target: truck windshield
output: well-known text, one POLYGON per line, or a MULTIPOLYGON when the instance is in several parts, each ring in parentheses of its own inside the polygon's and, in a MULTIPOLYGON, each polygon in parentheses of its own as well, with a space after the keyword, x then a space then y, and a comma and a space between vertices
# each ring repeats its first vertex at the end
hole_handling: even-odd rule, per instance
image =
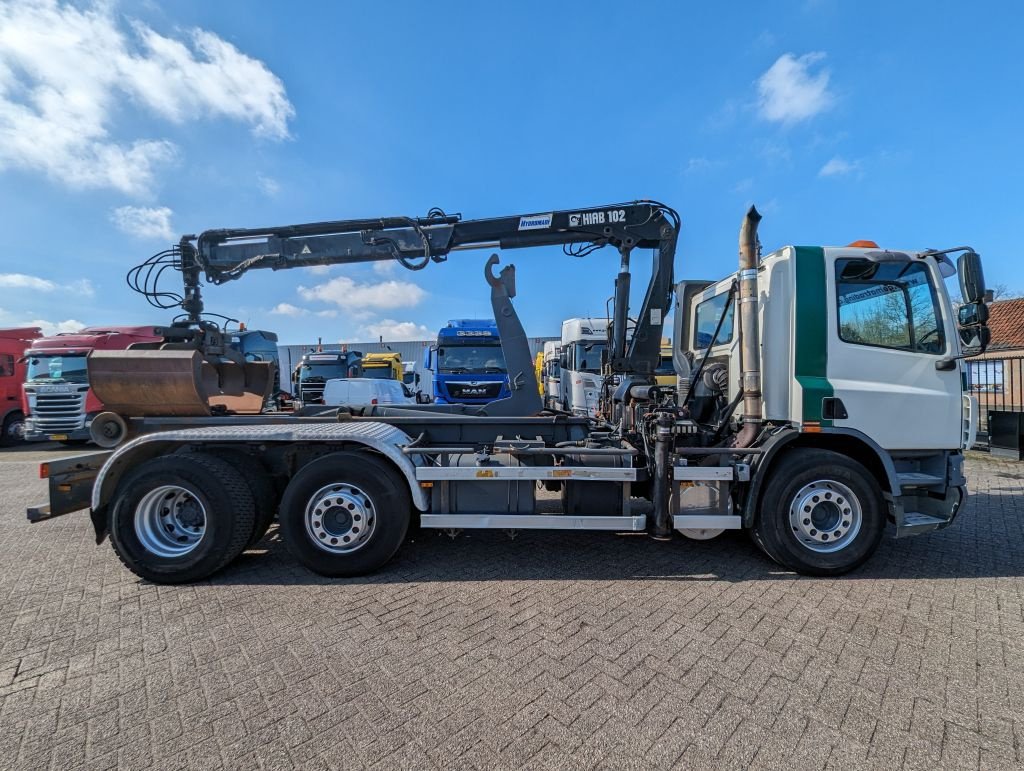
POLYGON ((334 378, 345 378, 349 377, 349 369, 347 365, 342 363, 319 362, 313 365, 305 364, 300 367, 299 378, 300 382, 317 381, 323 381, 334 378))
POLYGON ((29 358, 26 376, 26 382, 52 382, 87 383, 86 354, 73 354, 71 355, 58 355, 36 356, 29 358))
POLYGON ((590 372, 595 374, 600 372, 603 355, 606 348, 606 343, 595 341, 593 342, 579 342, 574 344, 574 369, 577 371, 590 372))
POLYGON ((390 366, 381 366, 377 365, 368 367, 364 364, 363 377, 374 379, 391 379, 392 369, 390 366))
POLYGON ((457 345, 438 348, 438 364, 440 372, 456 374, 463 373, 489 373, 502 374, 506 372, 506 366, 502 350, 500 345, 457 345))
POLYGON ((675 374, 673 360, 671 355, 662 355, 654 374, 661 376, 670 376, 675 374))

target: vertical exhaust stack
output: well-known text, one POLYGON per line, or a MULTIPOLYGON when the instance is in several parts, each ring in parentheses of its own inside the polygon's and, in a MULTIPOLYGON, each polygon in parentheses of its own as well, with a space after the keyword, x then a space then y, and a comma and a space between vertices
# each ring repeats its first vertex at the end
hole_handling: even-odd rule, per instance
POLYGON ((755 207, 751 205, 742 224, 739 235, 739 299, 741 348, 740 353, 741 380, 743 391, 743 425, 736 439, 736 447, 747 447, 751 445, 759 432, 762 422, 762 398, 760 364, 760 348, 758 322, 758 297, 757 274, 759 253, 757 233, 759 223, 762 218, 755 207))

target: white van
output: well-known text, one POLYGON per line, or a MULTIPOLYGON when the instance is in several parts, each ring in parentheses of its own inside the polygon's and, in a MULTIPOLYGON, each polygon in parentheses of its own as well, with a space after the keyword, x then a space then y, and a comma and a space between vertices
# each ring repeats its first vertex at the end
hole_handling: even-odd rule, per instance
POLYGON ((415 403, 415 399, 409 395, 403 383, 395 380, 364 378, 340 378, 327 380, 322 401, 325 406, 357 408, 364 408, 376 405, 394 405, 415 403))

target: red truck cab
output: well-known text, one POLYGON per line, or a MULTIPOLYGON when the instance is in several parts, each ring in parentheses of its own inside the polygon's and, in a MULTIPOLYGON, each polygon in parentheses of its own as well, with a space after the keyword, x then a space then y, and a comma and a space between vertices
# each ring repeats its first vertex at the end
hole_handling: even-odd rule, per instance
POLYGON ((70 443, 89 441, 91 421, 104 407, 89 388, 86 359, 92 350, 124 350, 132 346, 162 343, 163 338, 154 334, 154 326, 135 327, 89 327, 75 333, 65 333, 33 340, 26 354, 26 370, 24 382, 25 439, 29 441, 58 441, 70 443))
POLYGON ((24 355, 32 340, 41 337, 41 329, 33 327, 0 329, 0 445, 14 444, 22 439, 25 418, 22 401, 22 385, 25 379, 26 366, 24 355))

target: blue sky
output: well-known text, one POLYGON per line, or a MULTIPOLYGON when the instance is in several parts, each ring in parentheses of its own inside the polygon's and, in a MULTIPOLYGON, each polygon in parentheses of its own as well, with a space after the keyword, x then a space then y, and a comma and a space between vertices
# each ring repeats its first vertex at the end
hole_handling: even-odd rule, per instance
MULTIPOLYGON (((765 215, 760 235, 767 250, 788 243, 833 245, 867 237, 894 248, 946 247, 969 243, 983 254, 988 281, 1024 291, 1017 259, 1024 173, 1020 144, 1024 114, 1023 12, 1016 3, 986 3, 983 11, 954 2, 786 2, 739 7, 712 3, 267 3, 216 2, 68 3, 0 0, 0 215, 6 243, 0 258, 0 326, 42 321, 51 330, 85 324, 167 323, 170 313, 153 309, 125 286, 124 272, 187 232, 341 218, 424 214, 433 205, 474 218, 580 207, 637 198, 656 198, 676 207, 683 219, 676 278, 716 278, 734 269, 737 231, 745 207, 755 202, 765 215)), ((283 343, 419 337, 451 318, 489 314, 488 291, 481 274, 486 253, 459 253, 421 273, 373 267, 252 273, 237 283, 205 290, 207 308, 280 333, 283 343)), ((562 318, 602 312, 617 268, 617 254, 606 249, 579 261, 552 249, 503 254, 518 267, 519 312, 530 335, 556 335, 562 318)), ((645 285, 639 258, 635 284, 645 285)))

